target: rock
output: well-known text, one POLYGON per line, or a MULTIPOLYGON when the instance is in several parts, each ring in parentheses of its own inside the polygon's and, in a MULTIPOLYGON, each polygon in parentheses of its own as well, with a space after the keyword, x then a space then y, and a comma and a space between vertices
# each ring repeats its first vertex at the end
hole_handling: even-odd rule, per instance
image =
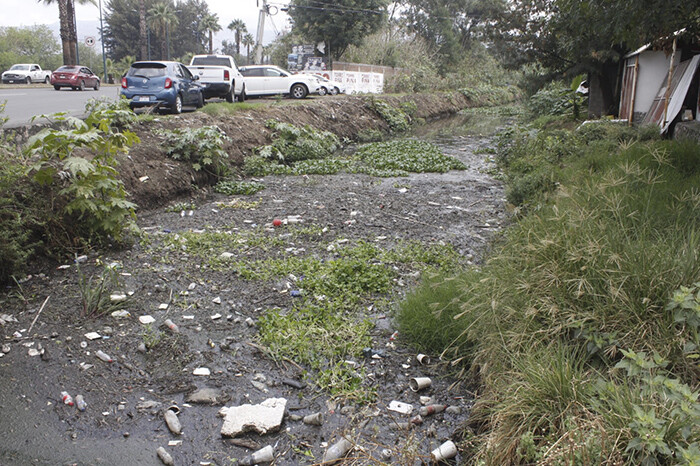
POLYGON ((204 388, 196 391, 190 394, 186 399, 187 403, 202 404, 209 404, 213 405, 223 403, 226 397, 222 390, 214 388, 204 388))
POLYGON ((155 408, 159 407, 162 403, 152 400, 147 400, 141 402, 136 405, 136 409, 139 411, 146 411, 155 408))
POLYGON ((233 438, 229 440, 230 444, 253 450, 258 450, 260 447, 260 445, 253 441, 248 439, 243 438, 239 439, 235 438, 233 438))
POLYGON ((222 437, 235 437, 240 434, 251 430, 263 434, 278 429, 282 423, 286 407, 287 400, 283 398, 270 398, 257 405, 253 405, 247 404, 235 407, 223 407, 218 414, 224 417, 224 421, 221 431, 222 437))
POLYGON ((182 427, 176 413, 173 410, 167 409, 164 414, 164 419, 169 429, 173 434, 178 435, 182 434, 182 427))

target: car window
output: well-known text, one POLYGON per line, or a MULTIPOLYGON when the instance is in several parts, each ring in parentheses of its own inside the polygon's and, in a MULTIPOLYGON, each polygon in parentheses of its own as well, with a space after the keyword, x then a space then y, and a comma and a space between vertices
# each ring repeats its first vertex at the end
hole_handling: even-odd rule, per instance
POLYGON ((32 66, 31 71, 38 71, 39 69, 39 67, 37 66, 32 66))
POLYGON ((128 70, 127 76, 141 77, 148 78, 161 77, 166 75, 166 65, 158 63, 136 63, 128 70))
POLYGON ((191 73, 187 68, 187 67, 183 65, 179 65, 182 71, 183 76, 188 79, 192 80, 193 79, 193 75, 191 73))
POLYGON ((61 66, 55 71, 60 72, 75 72, 77 69, 77 67, 75 66, 61 66))
POLYGON ((230 58, 211 56, 206 56, 204 57, 194 57, 190 66, 194 66, 198 65, 205 66, 214 66, 231 67, 230 58))
POLYGON ((84 68, 85 71, 84 72, 90 75, 91 75, 95 74, 88 68, 84 68))
POLYGON ((259 68, 252 68, 248 69, 241 69, 240 72, 244 77, 259 77, 264 76, 263 69, 259 68))
POLYGON ((182 69, 181 68, 179 64, 175 64, 173 67, 174 75, 180 78, 184 78, 182 69))
POLYGON ((267 77, 276 77, 285 76, 284 74, 277 70, 272 68, 265 68, 264 71, 264 75, 267 77))

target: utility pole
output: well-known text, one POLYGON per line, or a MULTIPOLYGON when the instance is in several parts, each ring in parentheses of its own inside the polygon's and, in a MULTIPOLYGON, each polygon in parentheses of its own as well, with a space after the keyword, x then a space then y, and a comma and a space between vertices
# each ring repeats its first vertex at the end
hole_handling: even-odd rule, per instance
POLYGON ((262 0, 262 7, 259 12, 259 16, 256 41, 255 54, 256 64, 262 64, 263 46, 263 38, 265 21, 265 17, 268 12, 267 0, 262 0))
POLYGON ((108 81, 106 62, 105 47, 104 43, 103 24, 102 6, 101 1, 103 0, 99 0, 100 25, 101 44, 102 52, 103 66, 104 76, 104 80, 103 82, 107 83, 108 81))

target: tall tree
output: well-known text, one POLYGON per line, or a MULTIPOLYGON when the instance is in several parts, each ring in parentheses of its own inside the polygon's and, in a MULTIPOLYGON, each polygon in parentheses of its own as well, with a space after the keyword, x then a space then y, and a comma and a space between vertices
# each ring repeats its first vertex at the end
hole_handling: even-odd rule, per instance
POLYGON ((161 59, 170 59, 170 50, 169 37, 172 27, 178 24, 178 18, 171 4, 166 2, 162 2, 156 4, 148 10, 148 21, 151 28, 157 33, 161 40, 161 59))
POLYGON ((255 44, 255 40, 252 34, 248 33, 243 37, 242 42, 242 43, 246 48, 246 53, 247 63, 249 64, 251 63, 250 56, 250 47, 254 45, 255 44))
POLYGON ((62 64, 61 47, 50 28, 45 24, 19 28, 13 27, 0 27, 0 70, 6 70, 12 65, 18 63, 38 63, 45 69, 54 69, 62 64))
POLYGON ((221 31, 221 27, 219 23, 219 19, 217 14, 210 14, 201 19, 200 27, 203 31, 208 32, 209 44, 209 54, 213 54, 213 32, 221 31))
POLYGON ((242 39, 242 35, 247 32, 247 28, 244 22, 238 19, 231 21, 227 28, 235 33, 236 50, 236 54, 240 56, 240 46, 242 39))
MULTIPOLYGON (((75 25, 75 15, 74 0, 36 0, 47 5, 57 4, 59 11, 59 30, 62 43, 63 53, 63 62, 67 65, 73 65, 77 64, 77 33, 75 25)), ((94 3, 94 0, 77 0, 79 4, 94 3)))
POLYGON ((306 40, 313 43, 325 42, 326 46, 326 53, 330 53, 337 60, 350 44, 359 45, 364 37, 377 31, 385 22, 389 0, 336 0, 332 2, 319 2, 315 0, 294 0, 289 6, 289 14, 293 22, 294 31, 299 33, 306 40))
POLYGON ((146 0, 139 0, 139 31, 140 53, 140 60, 148 60, 148 38, 146 18, 146 0))

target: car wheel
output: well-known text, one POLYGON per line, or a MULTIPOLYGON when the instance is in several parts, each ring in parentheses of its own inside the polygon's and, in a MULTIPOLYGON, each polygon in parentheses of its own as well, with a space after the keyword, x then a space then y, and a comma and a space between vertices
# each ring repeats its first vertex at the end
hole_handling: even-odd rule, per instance
POLYGON ((58 91, 62 88, 60 86, 56 85, 54 85, 54 89, 57 91, 58 91))
POLYGON ((170 111, 174 114, 180 114, 182 111, 182 99, 179 93, 176 97, 175 101, 170 111))
POLYGON ((328 90, 324 87, 320 87, 318 92, 320 96, 324 96, 324 95, 328 94, 328 90))
POLYGON ((204 99, 202 94, 200 93, 198 96, 197 105, 196 103, 196 108, 202 108, 204 105, 204 99))
POLYGON ((25 80, 26 84, 31 84, 32 82, 31 77, 27 76, 25 80))
POLYGON ((234 102, 235 98, 235 89, 233 84, 229 93, 227 93, 227 95, 225 97, 226 102, 230 103, 234 102))
POLYGON ((336 87, 335 87, 330 91, 331 95, 335 95, 339 94, 339 89, 336 87))
POLYGON ((241 102, 245 102, 246 99, 245 84, 242 89, 241 93, 238 97, 238 102, 243 103, 241 102))
POLYGON ((80 91, 84 91, 85 89, 85 82, 83 81, 81 81, 79 87, 78 85, 78 90, 80 91))
POLYGON ((98 81, 97 79, 93 88, 96 91, 98 91, 100 87, 100 81, 98 78, 98 81))
POLYGON ((47 77, 45 77, 44 83, 48 85, 49 83, 50 85, 50 79, 47 75, 47 77))
POLYGON ((306 97, 308 93, 307 89, 304 85, 300 84, 294 84, 296 85, 292 86, 290 94, 295 99, 302 99, 306 97))

